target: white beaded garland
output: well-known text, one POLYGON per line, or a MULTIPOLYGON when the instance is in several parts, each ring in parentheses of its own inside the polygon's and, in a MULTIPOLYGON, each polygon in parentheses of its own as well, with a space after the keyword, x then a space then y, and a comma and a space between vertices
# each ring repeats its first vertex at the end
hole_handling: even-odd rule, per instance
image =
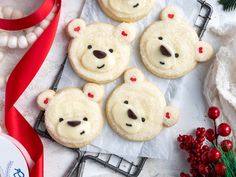
POLYGON ((25 36, 23 35, 21 35, 18 39, 18 47, 24 49, 22 48, 27 48, 28 46, 28 42, 25 36))
POLYGON ((37 37, 35 33, 31 32, 26 35, 27 41, 31 44, 32 44, 36 41, 37 37))
POLYGON ((10 48, 15 49, 13 48, 17 48, 18 38, 15 36, 9 36, 8 42, 7 46, 10 48))
POLYGON ((0 33, 0 47, 6 47, 8 42, 8 34, 6 33, 0 33))
POLYGON ((40 23, 40 26, 44 29, 46 29, 50 23, 50 21, 46 19, 44 20, 40 23))
POLYGON ((23 12, 22 12, 19 10, 14 10, 11 17, 13 19, 18 19, 23 17, 24 16, 23 12))
POLYGON ((34 32, 37 36, 38 37, 42 34, 44 30, 42 30, 44 29, 40 27, 36 27, 34 31, 34 32))
POLYGON ((8 7, 3 7, 2 11, 3 15, 4 18, 7 19, 11 19, 12 14, 14 10, 14 8, 13 7, 7 6, 8 7))

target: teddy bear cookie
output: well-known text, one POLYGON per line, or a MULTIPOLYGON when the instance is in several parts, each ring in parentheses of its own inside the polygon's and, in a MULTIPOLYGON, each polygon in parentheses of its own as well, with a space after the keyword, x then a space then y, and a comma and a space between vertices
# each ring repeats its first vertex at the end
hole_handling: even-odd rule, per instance
POLYGON ((145 141, 150 140, 157 136, 160 132, 163 127, 168 127, 172 126, 176 124, 179 118, 179 110, 176 108, 171 106, 167 106, 164 96, 158 88, 150 82, 146 81, 142 72, 135 68, 133 68, 126 71, 124 75, 124 83, 116 88, 112 93, 108 100, 106 107, 106 111, 109 124, 113 130, 123 137, 129 140, 136 141, 145 141))
POLYGON ((61 144, 67 147, 74 148, 79 148, 85 146, 89 144, 98 136, 102 129, 104 122, 102 111, 99 103, 103 97, 104 91, 102 86, 95 84, 89 83, 84 86, 83 91, 78 88, 66 88, 56 92, 52 90, 47 90, 43 92, 38 96, 37 101, 39 107, 43 110, 45 110, 45 122, 46 128, 51 137, 56 141, 61 144))
POLYGON ((75 19, 69 23, 67 28, 67 32, 72 39, 69 45, 68 53, 71 64, 75 72, 82 78, 91 82, 100 83, 107 83, 112 81, 119 77, 124 71, 126 69, 130 59, 130 43, 134 40, 136 33, 134 26, 130 24, 123 23, 117 26, 112 25, 103 23, 94 23, 90 25, 86 25, 84 21, 80 19, 75 19))
POLYGON ((117 21, 124 22, 134 22, 139 20, 145 17, 151 10, 154 5, 155 1, 156 0, 98 0, 99 4, 102 9, 108 16, 117 21))
POLYGON ((162 11, 160 15, 161 20, 154 23, 146 29, 141 38, 140 45, 140 51, 143 62, 147 69, 157 76, 164 78, 177 78, 182 76, 194 69, 198 62, 204 62, 208 60, 212 57, 214 52, 212 46, 205 42, 199 40, 199 38, 196 32, 192 26, 183 20, 183 12, 175 7, 168 6, 162 11))

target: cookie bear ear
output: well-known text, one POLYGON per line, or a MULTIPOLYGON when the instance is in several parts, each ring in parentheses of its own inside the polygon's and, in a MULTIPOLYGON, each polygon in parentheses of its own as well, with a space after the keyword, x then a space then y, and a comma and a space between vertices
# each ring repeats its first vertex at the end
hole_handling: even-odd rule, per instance
POLYGON ((70 37, 75 38, 82 33, 82 32, 86 27, 86 23, 81 19, 75 19, 71 21, 70 22, 67 27, 67 32, 70 37))
POLYGON ((47 90, 43 92, 37 97, 37 103, 39 107, 41 110, 45 110, 47 108, 48 104, 53 97, 55 96, 56 92, 52 90, 47 90))
POLYGON ((127 70, 124 75, 124 79, 125 83, 133 83, 131 84, 139 83, 144 81, 144 76, 143 74, 139 69, 135 68, 131 68, 127 70))
POLYGON ((164 126, 169 127, 173 126, 174 125, 178 122, 179 118, 179 114, 180 114, 178 109, 174 107, 170 106, 167 106, 164 111, 164 118, 163 122, 164 126))
POLYGON ((212 58, 213 54, 214 54, 214 50, 212 46, 209 44, 205 42, 201 41, 200 40, 197 44, 196 55, 196 60, 199 62, 204 62, 212 58))
POLYGON ((132 42, 135 38, 136 34, 136 27, 135 29, 134 24, 128 23, 122 23, 116 27, 115 34, 116 36, 121 42, 128 43, 132 42))
POLYGON ((183 13, 179 8, 172 6, 168 6, 162 10, 160 15, 160 19, 163 20, 179 21, 183 19, 183 13))
POLYGON ((90 100, 98 102, 101 101, 102 97, 103 99, 104 93, 104 87, 101 85, 96 84, 92 83, 88 83, 84 86, 83 91, 84 93, 90 100))

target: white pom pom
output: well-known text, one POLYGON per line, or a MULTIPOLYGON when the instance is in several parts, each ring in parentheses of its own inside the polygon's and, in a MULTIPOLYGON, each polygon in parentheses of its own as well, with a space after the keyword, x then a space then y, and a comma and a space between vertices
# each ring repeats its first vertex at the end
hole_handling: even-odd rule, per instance
POLYGON ((0 88, 3 88, 4 87, 6 82, 5 83, 5 78, 4 77, 0 77, 0 88))
POLYGON ((40 23, 40 26, 44 29, 46 29, 50 23, 50 21, 46 19, 44 20, 40 23))
POLYGON ((3 15, 5 19, 11 19, 12 14, 14 9, 13 7, 7 6, 8 7, 4 7, 2 10, 3 15))
POLYGON ((6 47, 8 42, 8 34, 6 33, 1 33, 0 36, 0 47, 6 47))
POLYGON ((25 28, 26 33, 32 33, 30 32, 34 31, 35 27, 34 26, 26 29, 25 28))
POLYGON ((55 14, 53 13, 51 13, 45 18, 50 21, 54 18, 55 14))
POLYGON ((27 48, 28 46, 28 42, 25 36, 23 35, 19 37, 18 40, 18 44, 19 48, 27 48))
POLYGON ((3 60, 4 55, 3 51, 0 51, 0 64, 3 60))
POLYGON ((39 37, 43 32, 44 31, 43 28, 39 27, 36 27, 34 31, 35 34, 39 37))
POLYGON ((17 46, 18 40, 16 36, 9 36, 8 42, 7 46, 10 48, 15 49, 13 48, 17 48, 17 46))
POLYGON ((22 18, 24 14, 23 13, 22 11, 18 10, 14 10, 11 17, 13 19, 17 19, 22 18))
POLYGON ((32 33, 28 33, 26 36, 27 40, 29 44, 32 44, 36 41, 37 37, 35 33, 31 32, 32 33))

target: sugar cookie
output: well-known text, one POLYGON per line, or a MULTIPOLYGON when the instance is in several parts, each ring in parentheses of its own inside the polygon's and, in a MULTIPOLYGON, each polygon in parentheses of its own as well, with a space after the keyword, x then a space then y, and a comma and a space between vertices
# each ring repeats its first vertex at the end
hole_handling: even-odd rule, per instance
POLYGON ((98 102, 102 99, 104 93, 103 87, 99 85, 89 83, 84 86, 83 92, 78 88, 66 88, 56 92, 52 90, 47 90, 43 92, 38 96, 37 101, 40 108, 45 111, 45 124, 48 132, 53 139, 59 143, 67 147, 74 148, 79 148, 89 144, 99 135, 104 124, 104 120, 101 108, 98 102))
POLYGON ((75 72, 81 77, 86 80, 97 83, 107 83, 112 81, 119 77, 124 71, 127 67, 130 57, 130 43, 134 40, 136 33, 134 26, 130 24, 123 23, 117 26, 112 25, 103 23, 95 23, 87 26, 83 20, 79 19, 75 19, 70 22, 67 28, 67 32, 72 39, 70 43, 68 51, 69 55, 70 62, 75 72))
POLYGON ((143 62, 147 69, 157 76, 164 78, 177 78, 182 76, 193 70, 198 62, 204 62, 208 60, 212 57, 214 52, 212 47, 207 43, 199 40, 198 36, 196 32, 193 27, 188 24, 184 21, 183 14, 180 10, 175 7, 169 7, 165 8, 160 14, 161 20, 153 23, 151 26, 146 29, 141 38, 140 45, 140 50, 143 62))
POLYGON ((105 13, 110 17, 115 20, 122 22, 134 22, 139 20, 145 17, 151 10, 154 5, 155 1, 156 0, 98 0, 100 6, 104 12, 105 13))
POLYGON ((163 126, 167 127, 172 126, 178 122, 179 116, 179 110, 176 108, 171 106, 167 106, 164 96, 161 92, 156 86, 149 82, 145 80, 142 72, 135 68, 133 68, 126 71, 124 75, 124 79, 125 83, 115 89, 112 93, 108 100, 106 107, 106 111, 108 119, 109 124, 113 130, 123 137, 129 140, 136 141, 146 141, 152 139, 157 136, 163 127, 163 126))

